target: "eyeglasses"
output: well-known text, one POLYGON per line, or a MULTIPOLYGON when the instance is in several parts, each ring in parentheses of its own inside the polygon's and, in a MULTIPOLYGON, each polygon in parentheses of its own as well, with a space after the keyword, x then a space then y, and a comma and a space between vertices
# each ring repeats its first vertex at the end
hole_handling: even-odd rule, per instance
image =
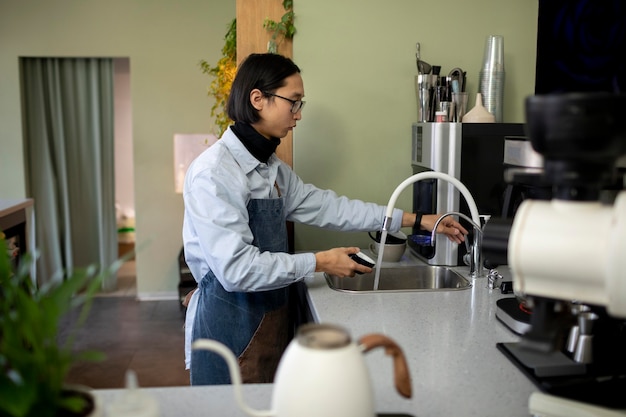
POLYGON ((275 94, 267 92, 262 93, 267 96, 271 96, 283 99, 290 102, 292 104, 291 111, 294 114, 301 110, 304 106, 306 102, 301 100, 294 100, 275 94))

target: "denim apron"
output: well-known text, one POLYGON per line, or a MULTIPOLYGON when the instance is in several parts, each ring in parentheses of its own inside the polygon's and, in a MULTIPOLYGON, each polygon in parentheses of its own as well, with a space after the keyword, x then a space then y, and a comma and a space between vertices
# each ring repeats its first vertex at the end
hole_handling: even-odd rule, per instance
MULTIPOLYGON (((216 277, 211 270, 199 283, 199 299, 194 321, 192 339, 205 338, 213 339, 221 342, 230 348, 238 359, 244 383, 261 383, 272 382, 280 358, 295 332, 295 328, 298 324, 298 302, 297 297, 302 295, 303 282, 299 282, 283 288, 266 291, 252 292, 226 292, 216 277)), ((283 197, 272 199, 252 199, 248 205, 249 223, 254 239, 252 243, 262 251, 279 252, 288 252, 287 232, 283 197)), ((229 371, 225 361, 215 353, 203 350, 193 350, 191 359, 190 376, 192 385, 231 384, 229 371)))

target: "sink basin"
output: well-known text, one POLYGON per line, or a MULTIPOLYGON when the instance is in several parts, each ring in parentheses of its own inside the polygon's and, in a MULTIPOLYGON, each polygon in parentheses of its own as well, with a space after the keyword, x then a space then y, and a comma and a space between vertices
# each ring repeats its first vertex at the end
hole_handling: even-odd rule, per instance
POLYGON ((325 274, 326 280, 330 288, 339 291, 352 293, 385 292, 430 291, 442 291, 463 290, 471 287, 471 282, 455 271, 447 267, 426 265, 410 266, 383 268, 380 275, 378 291, 374 291, 375 269, 370 273, 343 278, 332 275, 325 274))

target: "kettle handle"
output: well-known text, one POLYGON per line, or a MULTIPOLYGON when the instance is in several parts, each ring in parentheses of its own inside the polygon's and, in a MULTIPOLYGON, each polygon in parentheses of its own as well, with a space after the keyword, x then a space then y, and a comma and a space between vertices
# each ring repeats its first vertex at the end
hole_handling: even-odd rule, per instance
POLYGON ((365 353, 377 347, 384 347, 387 355, 392 356, 394 369, 395 386, 398 393, 407 398, 411 398, 412 394, 412 389, 409 371, 405 356, 402 350, 397 343, 388 337, 381 334, 371 334, 360 337, 359 343, 362 347, 364 353, 365 353))

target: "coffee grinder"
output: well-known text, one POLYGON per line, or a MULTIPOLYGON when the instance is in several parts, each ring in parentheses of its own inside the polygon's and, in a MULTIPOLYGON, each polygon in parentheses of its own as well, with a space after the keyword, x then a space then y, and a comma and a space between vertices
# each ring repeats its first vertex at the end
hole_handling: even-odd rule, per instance
POLYGON ((624 173, 616 169, 616 160, 626 154, 626 124, 621 120, 626 109, 626 95, 603 93, 571 93, 530 97, 526 100, 527 132, 534 149, 544 157, 544 180, 552 185, 552 197, 549 201, 526 200, 521 203, 507 232, 506 220, 489 222, 484 230, 483 253, 486 259, 500 260, 506 259, 512 273, 514 289, 518 298, 524 299, 530 312, 530 326, 518 343, 499 343, 498 348, 542 391, 532 395, 529 404, 530 414, 540 416, 570 415, 574 408, 591 410, 589 415, 626 415, 626 398, 616 393, 626 393, 626 192, 624 188, 624 173), (603 201, 601 190, 614 187, 620 187, 612 201, 603 201))

